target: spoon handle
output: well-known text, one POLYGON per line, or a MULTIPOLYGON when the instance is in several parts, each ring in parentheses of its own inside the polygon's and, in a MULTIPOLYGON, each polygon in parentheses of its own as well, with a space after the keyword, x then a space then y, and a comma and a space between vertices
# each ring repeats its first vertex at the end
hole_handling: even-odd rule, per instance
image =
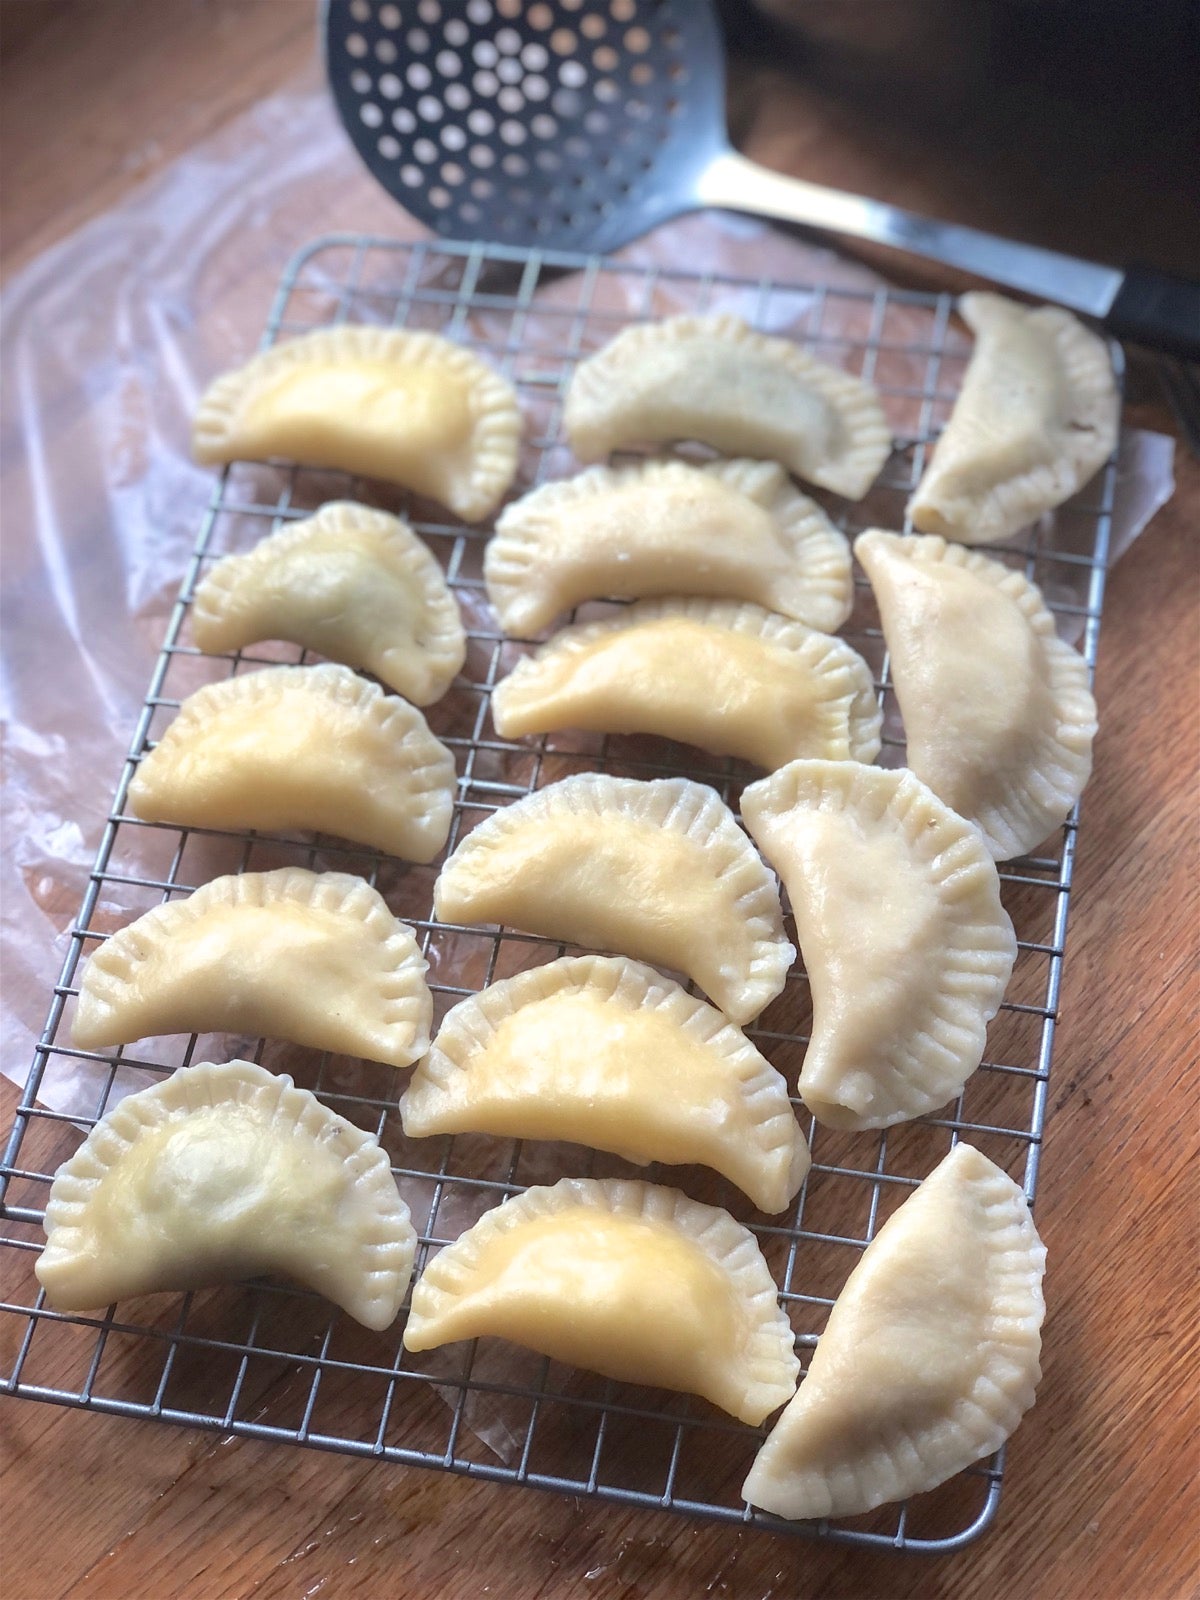
POLYGON ((1123 273, 1120 288, 1104 321, 1106 328, 1119 339, 1170 352, 1192 362, 1200 362, 1200 283, 1136 265, 1123 273))
POLYGON ((698 178, 696 203, 773 217, 894 247, 968 272, 1044 300, 1063 304, 1100 320, 1117 337, 1178 354, 1190 360, 1200 359, 1200 284, 1135 269, 1129 272, 922 216, 877 201, 778 174, 727 149, 718 153, 698 178))

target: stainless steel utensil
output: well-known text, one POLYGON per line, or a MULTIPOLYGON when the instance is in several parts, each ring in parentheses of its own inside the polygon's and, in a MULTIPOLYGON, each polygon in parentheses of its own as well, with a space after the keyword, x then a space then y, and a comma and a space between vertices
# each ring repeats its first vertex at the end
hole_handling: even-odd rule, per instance
POLYGON ((775 173, 742 157, 729 144, 724 123, 724 52, 721 31, 707 0, 325 0, 324 31, 327 70, 341 117, 369 169, 406 209, 443 235, 593 253, 610 251, 671 216, 708 205, 759 214, 897 248, 1085 313, 1118 337, 1200 361, 1200 284, 1143 268, 1122 270, 905 212, 893 206, 775 173))

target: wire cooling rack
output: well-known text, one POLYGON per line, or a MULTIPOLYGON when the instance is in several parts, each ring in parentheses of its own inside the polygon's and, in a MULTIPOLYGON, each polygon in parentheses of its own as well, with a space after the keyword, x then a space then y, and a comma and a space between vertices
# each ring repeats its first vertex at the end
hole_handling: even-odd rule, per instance
MULTIPOLYGON (((443 927, 429 919, 435 868, 409 867, 335 840, 236 835, 142 823, 125 810, 130 776, 185 694, 213 678, 305 654, 267 646, 226 657, 202 657, 189 640, 192 591, 208 565, 334 497, 355 497, 407 513, 444 565, 469 627, 465 673, 428 719, 456 755, 460 782, 449 848, 486 813, 570 772, 593 768, 641 778, 677 771, 713 784, 733 805, 752 770, 654 740, 568 735, 516 743, 499 740, 489 720, 490 690, 525 648, 499 634, 481 593, 482 531, 447 521, 439 509, 340 475, 272 465, 237 466, 221 475, 202 523, 122 774, 0 1171, 6 1292, 0 1321, 7 1393, 92 1410, 310 1446, 723 1521, 799 1531, 861 1545, 942 1553, 974 1539, 996 1515, 1003 1457, 981 1464, 929 1495, 850 1521, 797 1528, 745 1507, 737 1491, 762 1434, 726 1419, 699 1401, 621 1386, 488 1341, 412 1357, 401 1349, 401 1326, 372 1335, 309 1293, 269 1281, 140 1300, 96 1316, 67 1316, 47 1309, 32 1272, 51 1175, 118 1094, 193 1060, 243 1054, 290 1073, 385 1143, 420 1235, 418 1266, 488 1208, 532 1181, 637 1170, 580 1148, 465 1137, 406 1141, 394 1105, 404 1080, 391 1069, 260 1040, 165 1038, 107 1054, 73 1048, 69 1029, 82 961, 113 928, 223 872, 294 864, 361 872, 415 928, 429 959, 437 1016, 488 982, 563 953, 565 946, 515 932, 443 927), (86 1084, 90 1104, 52 1111, 56 1073, 86 1084)), ((881 391, 898 445, 880 483, 863 504, 830 508, 845 530, 902 526, 904 504, 956 393, 969 348, 946 296, 781 284, 499 247, 333 236, 310 245, 289 265, 263 343, 344 320, 438 329, 477 348, 515 381, 527 419, 519 490, 572 469, 559 432, 562 397, 575 362, 631 320, 683 310, 731 309, 872 380, 881 391)), ((1035 1192, 1056 1021, 1076 833, 1074 815, 1042 853, 1002 868, 1003 894, 1021 942, 1017 966, 982 1066, 946 1113, 875 1135, 819 1129, 795 1100, 812 1149, 813 1168, 790 1213, 768 1222, 724 1180, 699 1169, 650 1169, 649 1175, 731 1209, 757 1232, 806 1359, 846 1276, 875 1231, 961 1133, 1035 1192)), ((1025 544, 994 551, 1040 584, 1066 633, 1094 666, 1115 481, 1114 465, 1025 544)), ((800 972, 748 1034, 792 1083, 797 1075, 812 1011, 800 972)), ((885 711, 885 762, 903 760, 887 662, 870 593, 861 578, 847 636, 873 665, 885 711)))

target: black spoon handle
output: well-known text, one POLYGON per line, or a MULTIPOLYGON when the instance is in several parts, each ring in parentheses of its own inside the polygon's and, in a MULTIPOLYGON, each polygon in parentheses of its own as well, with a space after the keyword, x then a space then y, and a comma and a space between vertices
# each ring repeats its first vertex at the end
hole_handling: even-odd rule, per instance
POLYGON ((1108 314, 1103 320, 1105 328, 1117 338, 1171 353, 1193 362, 1200 362, 1200 283, 1147 268, 1135 267, 1126 271, 1108 314))

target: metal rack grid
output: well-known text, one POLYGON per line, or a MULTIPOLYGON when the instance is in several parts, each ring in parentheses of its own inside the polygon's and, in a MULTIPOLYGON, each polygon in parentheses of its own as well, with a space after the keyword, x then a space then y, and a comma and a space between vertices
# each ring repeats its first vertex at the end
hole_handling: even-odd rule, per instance
MULTIPOLYGON (((68 1029, 80 962, 113 927, 221 872, 291 863, 361 872, 414 927, 429 958, 437 1014, 492 979, 564 952, 564 945, 514 932, 445 927, 429 920, 433 869, 410 868, 338 841, 223 834, 145 824, 125 811, 127 789, 138 760, 185 694, 204 680, 305 654, 264 648, 211 659, 187 642, 186 621, 195 583, 210 562, 341 495, 404 510, 443 562, 469 623, 468 666, 446 700, 428 710, 432 728, 455 752, 461 774, 449 849, 472 821, 568 771, 589 767, 638 777, 678 771, 714 784, 732 804, 749 769, 639 739, 553 737, 519 743, 500 741, 487 718, 490 689, 523 648, 499 635, 480 597, 483 531, 445 521, 443 512, 342 476, 274 465, 223 472, 204 517, 118 787, 0 1171, 1 1257, 17 1287, 0 1307, 14 1357, 2 1385, 10 1395, 310 1446, 646 1507, 891 1549, 949 1552, 986 1529, 999 1505, 1004 1453, 916 1501, 847 1522, 797 1528, 744 1506, 737 1491, 761 1435, 686 1397, 638 1391, 484 1344, 411 1358, 400 1346, 401 1323, 372 1336, 303 1290, 265 1282, 142 1301, 92 1317, 51 1312, 31 1272, 52 1171, 107 1108, 113 1091, 199 1059, 196 1035, 103 1054, 72 1048, 68 1029), (38 1103, 43 1084, 68 1065, 95 1078, 91 1116, 38 1103)), ((440 329, 478 348, 514 380, 532 426, 518 487, 570 470, 558 433, 562 396, 575 360, 633 319, 681 309, 731 308, 876 381, 899 445, 878 487, 861 506, 830 508, 844 529, 901 525, 904 503, 953 397, 968 348, 946 296, 781 284, 499 247, 332 236, 304 248, 284 274, 263 341, 346 320, 440 329)), ((805 1356, 852 1264, 885 1217, 963 1133, 1035 1193, 1056 1022, 1077 824, 1074 814, 1046 854, 1005 865, 1000 876, 1021 944, 1009 996, 989 1035, 988 1055, 949 1113, 873 1135, 817 1129, 798 1100, 793 1102, 808 1131, 814 1166, 789 1215, 768 1224, 726 1183, 692 1168, 648 1171, 741 1215, 759 1236, 805 1356)), ((417 1266, 483 1210, 535 1180, 631 1170, 621 1161, 576 1149, 477 1139, 405 1141, 397 1126, 394 1071, 254 1040, 221 1047, 287 1071, 385 1142, 421 1236, 417 1266)), ((994 551, 1036 580, 1094 668, 1115 482, 1115 464, 1028 543, 994 551)), ((793 1082, 805 1041, 806 984, 800 972, 748 1034, 793 1082)), ((886 711, 893 712, 889 670, 869 591, 859 575, 857 607, 845 634, 871 661, 886 711)), ((902 759, 902 743, 885 733, 885 762, 902 759)))

